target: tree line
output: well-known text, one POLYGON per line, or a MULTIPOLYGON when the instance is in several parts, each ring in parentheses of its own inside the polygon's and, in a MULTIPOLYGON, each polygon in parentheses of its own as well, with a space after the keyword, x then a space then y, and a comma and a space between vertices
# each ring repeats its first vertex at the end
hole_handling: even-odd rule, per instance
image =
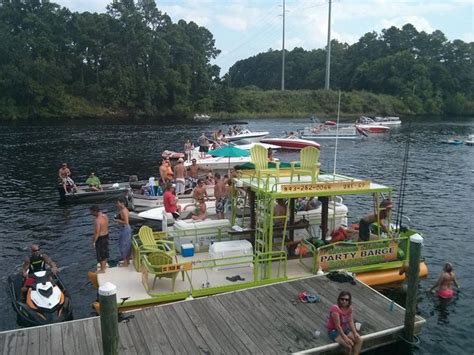
MULTIPOLYGON (((0 0, 0 118, 7 119, 38 117, 105 117, 109 116, 190 117, 197 112, 215 113, 223 117, 242 114, 289 114, 332 110, 335 93, 322 92, 325 72, 325 49, 306 51, 298 47, 286 54, 286 92, 277 92, 281 78, 281 51, 272 50, 235 63, 224 77, 220 78, 220 68, 210 62, 220 54, 211 32, 193 22, 180 21, 173 23, 168 15, 158 9, 154 0, 114 0, 108 5, 105 13, 73 12, 54 3, 37 0, 0 0)), ((439 30, 429 34, 417 31, 411 24, 399 30, 393 27, 380 33, 368 33, 352 46, 332 41, 331 88, 346 91, 346 109, 352 113, 366 110, 407 113, 473 113, 473 44, 457 40, 450 43, 439 30)))
MULTIPOLYGON (((474 42, 468 43, 461 40, 448 41, 444 34, 438 30, 430 34, 423 31, 419 32, 413 25, 407 24, 400 29, 393 27, 385 29, 379 34, 375 32, 366 33, 358 42, 352 45, 331 40, 331 88, 335 90, 349 91, 366 91, 394 96, 400 99, 409 111, 415 113, 454 114, 473 113, 474 68, 473 64, 474 42)), ((232 87, 238 88, 252 86, 265 90, 279 89, 281 81, 281 50, 271 50, 237 62, 231 67, 226 79, 232 87)), ((325 77, 326 50, 320 49, 308 51, 301 48, 296 48, 285 53, 286 66, 285 77, 285 87, 290 90, 315 89, 323 89, 325 77)))

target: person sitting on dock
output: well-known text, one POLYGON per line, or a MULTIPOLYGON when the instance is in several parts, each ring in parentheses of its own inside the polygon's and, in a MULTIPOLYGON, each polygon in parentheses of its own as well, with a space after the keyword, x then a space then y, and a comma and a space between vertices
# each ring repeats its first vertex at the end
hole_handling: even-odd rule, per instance
POLYGON ((368 241, 370 238, 370 225, 375 222, 379 221, 381 230, 384 232, 388 232, 388 228, 384 225, 383 221, 389 214, 393 206, 392 201, 388 199, 384 199, 380 204, 380 212, 378 216, 376 213, 369 214, 365 216, 360 220, 359 225, 359 241, 368 241))
POLYGON ((359 355, 362 345, 362 340, 357 331, 353 318, 353 310, 351 304, 351 292, 343 291, 339 293, 337 304, 332 305, 326 325, 328 332, 328 336, 346 349, 348 354, 355 355, 359 355))
POLYGON ((446 263, 441 274, 440 275, 436 284, 428 291, 432 292, 438 286, 437 296, 443 299, 450 299, 454 297, 453 284, 460 290, 460 286, 457 280, 451 263, 446 263))
POLYGON ((89 177, 88 178, 85 183, 93 190, 96 191, 102 191, 102 188, 101 183, 99 179, 95 174, 94 172, 91 172, 89 177))
POLYGON ((31 244, 31 255, 25 259, 22 268, 22 273, 24 277, 24 282, 23 286, 21 290, 22 295, 26 292, 27 288, 33 286, 35 279, 32 275, 36 272, 42 271, 46 270, 46 265, 50 266, 52 274, 57 274, 58 270, 57 265, 53 262, 51 258, 44 253, 41 252, 40 246, 36 244, 31 244))
POLYGON ((192 219, 196 221, 203 221, 208 217, 207 214, 207 209, 205 201, 204 202, 203 200, 196 203, 196 207, 194 212, 192 216, 192 219))
POLYGON ((168 183, 166 187, 166 190, 163 196, 163 202, 164 208, 166 213, 171 213, 175 219, 179 219, 181 211, 181 207, 178 203, 178 199, 175 194, 175 188, 173 184, 169 183, 168 183))
POLYGON ((62 163, 62 164, 59 170, 58 175, 60 180, 60 184, 61 184, 66 194, 71 190, 74 191, 77 189, 75 184, 71 177, 70 178, 71 174, 69 167, 68 169, 67 163, 62 163))

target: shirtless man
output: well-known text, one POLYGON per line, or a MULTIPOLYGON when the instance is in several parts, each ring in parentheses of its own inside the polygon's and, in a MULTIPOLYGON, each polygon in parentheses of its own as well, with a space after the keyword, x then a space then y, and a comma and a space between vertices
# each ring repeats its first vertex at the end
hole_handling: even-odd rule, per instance
POLYGON ((193 196, 194 200, 198 203, 205 202, 206 199, 208 199, 207 191, 206 190, 206 186, 204 180, 200 179, 198 180, 198 184, 195 188, 193 192, 193 196))
POLYGON ((58 172, 58 176, 61 182, 64 189, 65 193, 68 193, 67 187, 68 185, 75 189, 75 185, 74 181, 70 178, 71 173, 69 167, 68 169, 67 163, 62 163, 61 167, 58 172))
POLYGON ((108 222, 108 218, 105 214, 101 212, 99 207, 96 205, 90 207, 90 213, 95 217, 94 226, 94 230, 93 241, 92 245, 96 251, 97 260, 100 264, 100 269, 96 272, 101 273, 105 273, 108 257, 109 259, 109 237, 108 222))
POLYGON ((178 161, 177 165, 175 165, 174 170, 175 181, 176 187, 176 194, 178 195, 184 193, 185 189, 185 176, 186 170, 183 164, 184 161, 183 158, 179 158, 178 161))
POLYGON ((216 212, 219 220, 220 219, 224 219, 224 213, 225 201, 223 201, 224 196, 226 187, 226 180, 221 178, 220 174, 219 173, 215 173, 215 180, 216 182, 214 186, 214 196, 216 200, 216 212))
POLYGON ((161 164, 159 170, 163 188, 165 187, 168 182, 170 182, 173 178, 173 171, 171 167, 169 159, 164 159, 161 164))
POLYGON ((201 167, 197 165, 196 161, 197 160, 193 158, 192 161, 192 165, 187 168, 187 175, 191 178, 192 186, 192 187, 196 187, 198 179, 199 179, 199 171, 203 169, 201 167))
POLYGON ((454 297, 453 284, 460 290, 460 286, 457 280, 451 263, 446 263, 440 276, 437 282, 429 291, 432 292, 438 286, 437 296, 443 299, 450 299, 454 297))

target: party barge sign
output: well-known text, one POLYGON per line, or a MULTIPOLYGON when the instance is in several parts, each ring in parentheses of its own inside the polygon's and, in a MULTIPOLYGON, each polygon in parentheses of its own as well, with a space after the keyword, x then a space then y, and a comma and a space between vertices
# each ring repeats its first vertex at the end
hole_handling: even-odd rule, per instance
POLYGON ((319 267, 325 271, 351 267, 370 264, 374 264, 397 260, 398 245, 395 241, 387 240, 382 241, 377 241, 366 243, 348 244, 344 242, 325 246, 326 247, 319 248, 318 255, 319 267))

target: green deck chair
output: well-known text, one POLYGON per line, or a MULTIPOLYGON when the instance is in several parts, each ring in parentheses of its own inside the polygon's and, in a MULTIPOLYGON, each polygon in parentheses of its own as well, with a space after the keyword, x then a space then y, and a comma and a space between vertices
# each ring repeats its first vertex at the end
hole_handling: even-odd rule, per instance
MULTIPOLYGON (((138 237, 141 243, 140 250, 142 253, 147 254, 147 252, 160 251, 165 253, 171 257, 175 258, 176 263, 178 263, 178 258, 177 256, 174 242, 164 239, 166 236, 166 232, 154 232, 150 227, 146 226, 142 226, 139 230, 138 237)), ((184 282, 184 272, 182 272, 182 278, 184 282)))
POLYGON ((300 160, 299 162, 300 166, 296 167, 297 162, 291 162, 291 176, 290 181, 293 182, 294 175, 298 175, 298 181, 300 180, 300 176, 302 175, 311 177, 311 183, 315 183, 317 180, 319 174, 320 166, 319 160, 320 152, 317 148, 313 147, 304 147, 300 152, 300 160))
POLYGON ((143 280, 145 288, 148 290, 146 291, 153 290, 155 287, 156 279, 166 278, 170 278, 172 280, 172 284, 171 291, 174 292, 175 288, 175 283, 177 276, 179 272, 179 268, 169 270, 169 266, 173 266, 173 258, 164 252, 160 251, 156 251, 149 254, 143 256, 142 263, 143 270, 142 271, 147 278, 143 280), (148 273, 155 275, 152 287, 150 290, 148 283, 148 273), (165 270, 163 267, 164 265, 168 266, 165 270))
POLYGON ((275 162, 276 166, 274 169, 268 167, 268 160, 267 149, 261 145, 255 144, 250 150, 251 160, 255 167, 256 178, 260 181, 262 177, 267 178, 270 176, 275 178, 277 184, 279 180, 279 162, 275 162))

